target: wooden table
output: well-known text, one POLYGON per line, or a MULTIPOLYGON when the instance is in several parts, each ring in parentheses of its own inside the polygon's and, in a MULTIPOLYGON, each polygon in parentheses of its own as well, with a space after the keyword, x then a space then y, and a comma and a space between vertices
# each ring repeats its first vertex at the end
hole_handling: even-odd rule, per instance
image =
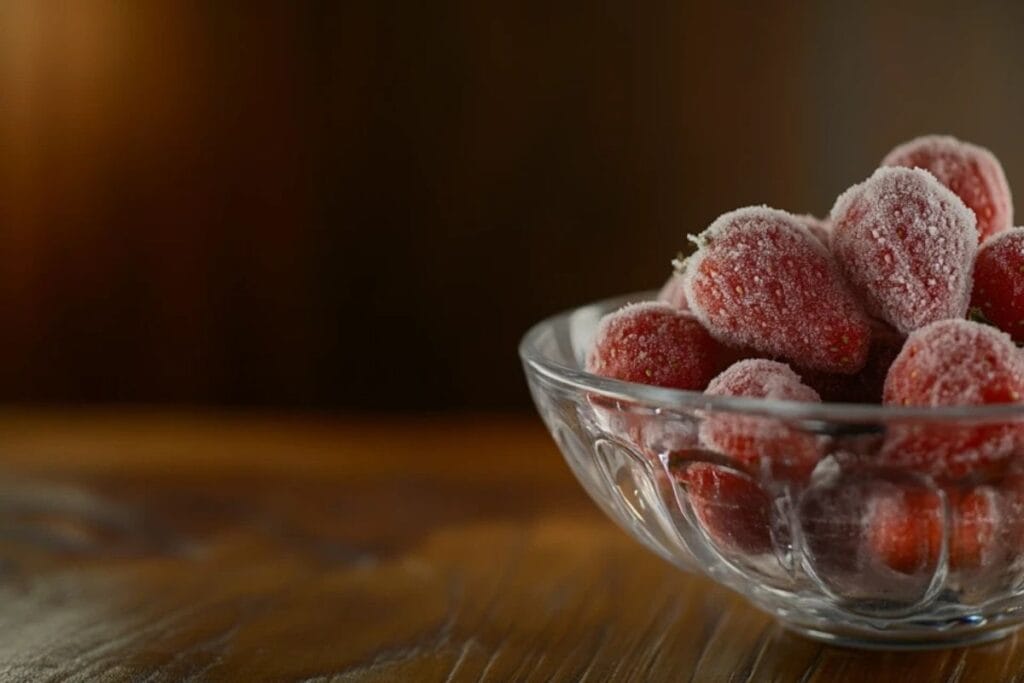
POLYGON ((512 681, 695 680, 855 681, 1012 680, 1024 672, 1021 636, 983 647, 920 654, 864 653, 822 646, 789 634, 725 589, 680 572, 646 551, 598 513, 578 488, 538 420, 482 417, 398 419, 287 418, 262 415, 164 415, 141 412, 0 413, 0 451, 7 467, 0 489, 0 681, 262 681, 512 681))

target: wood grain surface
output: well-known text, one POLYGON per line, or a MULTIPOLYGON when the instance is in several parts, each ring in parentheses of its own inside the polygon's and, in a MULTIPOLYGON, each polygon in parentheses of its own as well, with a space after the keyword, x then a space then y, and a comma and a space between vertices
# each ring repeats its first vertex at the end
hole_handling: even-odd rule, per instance
POLYGON ((597 512, 576 484, 537 420, 497 417, 360 419, 110 412, 0 413, 0 452, 4 462, 0 499, 0 678, 4 681, 679 681, 975 681, 1024 679, 1024 653, 1020 636, 982 647, 926 653, 864 653, 823 646, 790 634, 729 592, 700 577, 683 574, 647 552, 597 512))

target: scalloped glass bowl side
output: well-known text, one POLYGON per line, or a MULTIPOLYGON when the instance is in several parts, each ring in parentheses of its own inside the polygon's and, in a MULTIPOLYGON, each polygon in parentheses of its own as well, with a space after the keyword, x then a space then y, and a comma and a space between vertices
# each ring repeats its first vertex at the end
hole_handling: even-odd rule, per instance
POLYGON ((528 332, 520 348, 530 390, 540 414, 579 482, 602 510, 643 545, 683 570, 700 572, 738 592, 791 628, 817 639, 864 647, 903 648, 942 647, 999 638, 1024 622, 1024 476, 1015 473, 1024 453, 1015 440, 999 474, 964 482, 944 483, 925 473, 881 465, 878 456, 888 434, 923 431, 949 443, 982 429, 1024 431, 1024 411, 1015 406, 931 416, 926 411, 832 404, 810 406, 749 400, 712 400, 695 393, 642 387, 596 378, 580 371, 600 316, 625 303, 650 297, 646 293, 599 302, 546 320, 528 332), (811 473, 772 469, 764 458, 742 461, 707 448, 700 437, 701 426, 713 420, 740 420, 756 433, 787 433, 819 449, 820 458, 811 473))

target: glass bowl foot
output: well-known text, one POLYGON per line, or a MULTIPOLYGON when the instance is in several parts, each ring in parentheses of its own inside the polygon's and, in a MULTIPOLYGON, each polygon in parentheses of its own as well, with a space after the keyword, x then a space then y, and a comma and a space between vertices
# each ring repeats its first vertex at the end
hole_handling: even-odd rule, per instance
POLYGON ((965 627, 962 620, 958 619, 948 625, 947 629, 936 628, 927 632, 922 631, 894 632, 880 630, 872 632, 850 629, 824 630, 779 620, 782 627, 806 638, 838 647, 875 650, 902 651, 936 650, 972 646, 997 641, 1013 634, 1024 624, 1018 623, 993 627, 965 627))

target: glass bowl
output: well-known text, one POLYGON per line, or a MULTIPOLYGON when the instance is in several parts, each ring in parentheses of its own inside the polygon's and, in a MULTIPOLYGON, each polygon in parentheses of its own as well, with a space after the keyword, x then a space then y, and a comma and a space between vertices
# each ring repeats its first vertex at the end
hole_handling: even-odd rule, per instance
POLYGON ((932 409, 850 404, 814 404, 727 397, 641 385, 594 376, 582 369, 600 317, 628 302, 654 299, 652 291, 607 300, 548 318, 524 336, 519 349, 534 403, 576 477, 602 510, 649 549, 683 570, 700 572, 736 591, 789 628, 814 639, 850 646, 895 649, 945 647, 997 639, 1010 633, 1024 621, 1024 467, 1019 435, 1024 428, 1024 404, 932 409), (926 472, 882 464, 879 452, 906 444, 908 439, 935 449, 954 449, 981 439, 995 440, 1002 450, 998 465, 949 483, 926 472), (747 439, 745 449, 773 448, 772 463, 785 462, 788 449, 812 448, 817 455, 809 469, 777 467, 754 452, 742 462, 707 447, 702 431, 724 428, 747 439))

